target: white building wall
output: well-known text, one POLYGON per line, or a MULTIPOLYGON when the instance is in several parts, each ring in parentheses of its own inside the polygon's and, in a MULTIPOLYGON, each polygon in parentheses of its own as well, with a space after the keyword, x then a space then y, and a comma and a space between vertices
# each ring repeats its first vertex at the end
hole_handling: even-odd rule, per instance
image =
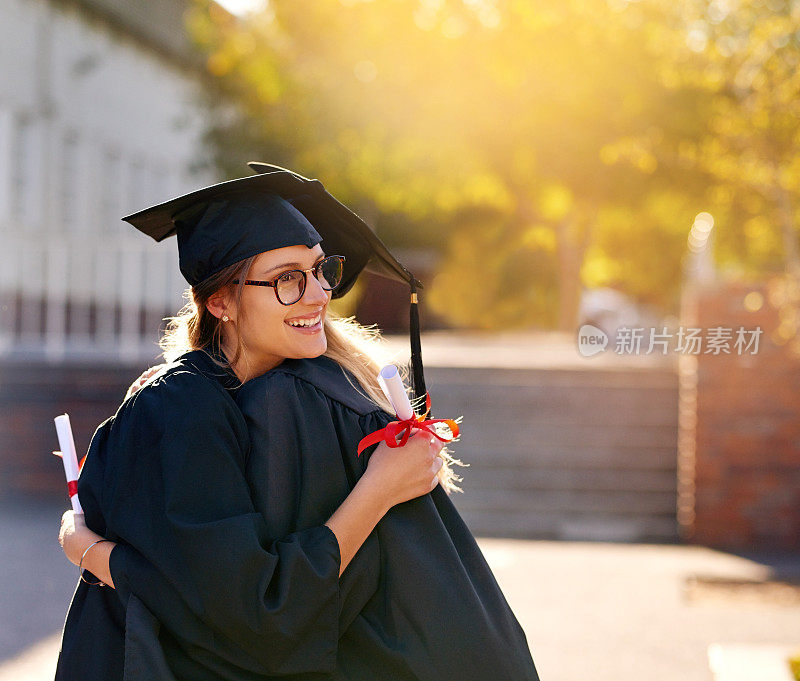
POLYGON ((203 160, 202 111, 196 103, 201 81, 190 71, 75 6, 41 0, 0 0, 0 133, 0 353, 42 351, 55 360, 70 354, 108 353, 153 356, 158 319, 179 309, 185 284, 178 271, 175 239, 157 244, 119 219, 124 215, 217 180, 213 175, 193 175, 188 168, 203 160), (139 323, 146 314, 152 329, 139 323))

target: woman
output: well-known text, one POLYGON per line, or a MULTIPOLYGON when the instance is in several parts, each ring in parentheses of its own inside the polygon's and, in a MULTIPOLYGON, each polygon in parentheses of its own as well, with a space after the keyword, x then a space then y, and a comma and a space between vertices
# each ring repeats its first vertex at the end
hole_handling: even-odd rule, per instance
POLYGON ((393 419, 374 379, 377 367, 347 327, 331 319, 327 309, 332 289, 350 286, 366 263, 363 238, 319 185, 282 170, 209 187, 126 218, 158 239, 177 231, 182 271, 193 288, 194 306, 186 325, 189 351, 154 377, 97 430, 78 485, 90 532, 65 513, 64 547, 69 558, 115 589, 79 583, 66 623, 56 679, 393 679, 537 679, 524 636, 472 538, 438 482, 450 487, 453 478, 438 441, 418 431, 402 449, 382 445, 357 457, 358 440, 393 419))

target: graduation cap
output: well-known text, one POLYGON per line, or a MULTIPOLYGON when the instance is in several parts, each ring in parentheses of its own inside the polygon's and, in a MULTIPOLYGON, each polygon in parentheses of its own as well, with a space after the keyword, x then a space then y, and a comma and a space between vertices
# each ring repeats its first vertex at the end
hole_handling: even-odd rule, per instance
POLYGON ((258 174, 214 184, 121 218, 158 242, 177 234, 180 269, 187 281, 195 285, 230 265, 262 252, 292 245, 314 246, 322 241, 326 253, 346 256, 342 282, 333 293, 334 298, 341 297, 351 289, 360 273, 365 269, 409 285, 411 293, 410 329, 411 341, 411 361, 414 396, 423 396, 426 392, 421 354, 417 291, 423 284, 396 259, 375 233, 362 219, 327 192, 319 180, 306 178, 290 170, 265 163, 252 162, 248 164, 258 174))

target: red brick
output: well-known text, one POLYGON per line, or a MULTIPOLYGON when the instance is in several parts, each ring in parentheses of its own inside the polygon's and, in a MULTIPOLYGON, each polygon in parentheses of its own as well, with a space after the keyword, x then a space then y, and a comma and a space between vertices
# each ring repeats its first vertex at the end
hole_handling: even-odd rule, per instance
POLYGON ((736 329, 740 326, 750 329, 760 326, 763 330, 757 355, 719 355, 701 354, 697 361, 695 427, 681 431, 680 442, 694 442, 695 521, 688 530, 693 542, 723 548, 762 548, 797 550, 800 523, 800 358, 769 340, 778 323, 778 313, 770 306, 766 282, 757 286, 732 283, 701 292, 684 308, 695 311, 695 317, 682 320, 683 325, 706 329, 716 326, 736 329), (761 290, 766 304, 756 313, 747 312, 742 305, 743 297, 751 290, 761 290))

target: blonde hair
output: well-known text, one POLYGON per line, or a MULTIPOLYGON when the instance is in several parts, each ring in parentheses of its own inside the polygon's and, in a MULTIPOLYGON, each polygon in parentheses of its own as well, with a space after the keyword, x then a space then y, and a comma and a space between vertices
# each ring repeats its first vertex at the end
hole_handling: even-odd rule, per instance
MULTIPOLYGON (((205 350, 222 347, 222 321, 209 312, 206 305, 215 293, 226 287, 232 287, 237 309, 240 305, 246 276, 257 256, 253 256, 228 267, 184 291, 186 303, 176 316, 168 318, 168 324, 159 343, 166 361, 170 363, 189 350, 205 350)), ((353 318, 338 317, 329 308, 324 323, 327 345, 326 355, 344 369, 346 378, 351 382, 347 372, 358 382, 353 387, 384 411, 393 414, 393 408, 384 394, 377 380, 377 374, 388 359, 377 328, 363 326, 353 318)), ((465 466, 461 461, 453 457, 446 447, 439 453, 445 463, 439 473, 440 483, 447 493, 463 491, 456 485, 462 479, 452 471, 452 465, 465 466)), ((237 330, 235 353, 222 364, 228 368, 237 362, 246 348, 237 330)))

